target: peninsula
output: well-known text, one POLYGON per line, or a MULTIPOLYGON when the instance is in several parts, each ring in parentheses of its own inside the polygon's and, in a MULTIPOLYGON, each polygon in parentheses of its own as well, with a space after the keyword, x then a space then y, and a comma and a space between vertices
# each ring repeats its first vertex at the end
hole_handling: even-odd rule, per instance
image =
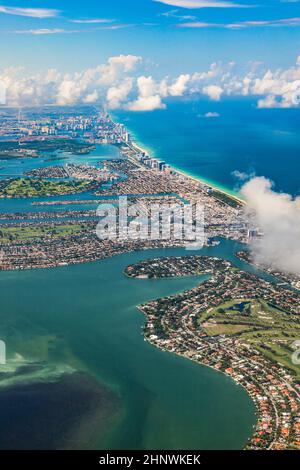
POLYGON ((138 278, 157 278, 206 274, 208 278, 192 290, 173 296, 149 302, 139 307, 146 317, 144 332, 145 338, 152 344, 160 348, 183 356, 189 359, 211 367, 228 375, 235 381, 246 389, 256 405, 258 420, 253 435, 246 446, 247 449, 300 449, 300 410, 299 406, 300 392, 300 367, 292 362, 293 350, 290 345, 299 338, 300 328, 300 295, 292 291, 276 286, 253 275, 238 270, 229 262, 221 259, 199 256, 187 256, 185 257, 151 259, 126 268, 125 272, 128 276, 138 278))

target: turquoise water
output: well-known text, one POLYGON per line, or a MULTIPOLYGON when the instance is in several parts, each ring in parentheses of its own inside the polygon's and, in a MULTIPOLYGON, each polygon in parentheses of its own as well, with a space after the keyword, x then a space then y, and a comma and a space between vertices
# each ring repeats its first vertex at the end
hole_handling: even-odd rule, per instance
POLYGON ((133 133, 139 142, 149 149, 152 154, 166 161, 170 164, 191 174, 200 177, 221 187, 233 190, 238 190, 240 183, 232 173, 236 171, 265 176, 275 182, 277 190, 289 192, 294 195, 299 194, 300 188, 299 176, 300 172, 300 109, 256 109, 255 102, 248 99, 235 101, 225 99, 218 103, 206 100, 170 102, 166 110, 158 110, 151 112, 117 113, 116 117, 124 122, 133 133), (207 112, 216 112, 220 116, 215 118, 205 118, 207 112))
POLYGON ((115 146, 105 144, 101 145, 97 144, 95 149, 87 154, 80 154, 76 155, 65 151, 57 151, 50 153, 45 152, 40 156, 32 158, 16 158, 0 159, 0 179, 13 178, 22 176, 23 174, 36 168, 44 168, 52 166, 62 166, 68 163, 81 164, 83 163, 92 165, 96 165, 98 161, 114 158, 118 158, 119 152, 115 146))
MULTIPOLYGON (((62 166, 68 163, 97 165, 101 160, 114 159, 118 158, 119 154, 118 148, 114 146, 105 144, 101 145, 97 144, 95 149, 88 154, 74 155, 68 152, 55 152, 50 158, 46 154, 36 158, 27 158, 21 159, 17 158, 4 160, 0 160, 0 166, 3 167, 0 171, 0 179, 21 177, 27 172, 37 168, 42 168, 52 166, 62 166)), ((60 211, 69 210, 95 209, 96 205, 84 204, 86 205, 74 204, 65 206, 61 205, 52 205, 52 207, 33 205, 33 203, 51 200, 51 197, 35 197, 33 198, 26 198, 0 199, 0 212, 44 212, 48 210, 60 211)), ((62 201, 96 199, 95 195, 90 190, 84 193, 56 196, 52 196, 52 200, 62 201)))
MULTIPOLYGON (((250 435, 255 418, 253 405, 245 391, 225 375, 169 353, 160 351, 144 341, 140 331, 145 319, 135 306, 148 300, 191 288, 200 282, 201 278, 187 278, 163 280, 143 280, 131 279, 123 275, 123 269, 129 264, 148 257, 186 254, 184 248, 127 254, 98 262, 55 269, 0 273, 1 317, 1 337, 6 340, 8 353, 16 352, 28 358, 73 366, 94 375, 102 383, 107 385, 121 397, 121 412, 116 423, 109 431, 105 440, 101 439, 96 443, 97 448, 149 449, 153 448, 220 449, 242 448, 250 435), (51 348, 45 348, 46 340, 51 337, 51 348)), ((203 250, 207 254, 231 257, 235 246, 229 242, 223 242, 221 246, 203 250)))

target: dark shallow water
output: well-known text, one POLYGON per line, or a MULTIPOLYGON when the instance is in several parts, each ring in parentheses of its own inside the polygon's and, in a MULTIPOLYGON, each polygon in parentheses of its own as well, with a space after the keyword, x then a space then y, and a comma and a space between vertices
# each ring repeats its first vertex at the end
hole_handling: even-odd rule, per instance
POLYGON ((94 379, 83 373, 64 374, 55 381, 27 383, 11 386, 0 390, 0 449, 8 450, 21 449, 89 449, 95 445, 95 433, 99 437, 113 421, 118 411, 118 401, 117 396, 103 387, 94 379))

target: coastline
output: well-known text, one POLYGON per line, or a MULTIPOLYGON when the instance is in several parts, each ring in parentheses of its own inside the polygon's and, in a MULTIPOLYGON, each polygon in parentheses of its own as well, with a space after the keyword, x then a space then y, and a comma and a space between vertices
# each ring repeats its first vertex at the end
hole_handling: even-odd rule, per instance
MULTIPOLYGON (((194 175, 189 174, 187 171, 178 168, 172 165, 170 165, 177 173, 196 182, 212 187, 216 191, 227 196, 228 197, 238 202, 239 204, 244 205, 246 204, 246 201, 237 195, 233 193, 229 190, 219 186, 214 182, 209 182, 202 178, 194 175)), ((136 149, 140 152, 147 154, 151 153, 145 146, 136 140, 136 135, 132 143, 132 147, 136 149)), ((155 154, 154 157, 155 159, 155 154)))
MULTIPOLYGON (((239 382, 232 376, 224 371, 220 370, 213 366, 202 362, 177 351, 171 351, 159 345, 154 341, 147 337, 142 332, 144 340, 152 346, 166 353, 173 354, 177 356, 181 357, 203 367, 207 367, 214 371, 223 375, 232 381, 235 386, 240 387, 245 391, 250 399, 254 406, 255 412, 256 422, 253 426, 253 433, 249 437, 247 441, 241 450, 247 450, 247 447, 250 443, 253 437, 259 418, 259 410, 258 405, 254 397, 250 394, 245 385, 239 382)), ((137 308, 144 316, 146 323, 149 321, 147 315, 143 310, 141 306, 137 306, 137 308)))
MULTIPOLYGON (((255 405, 257 421, 251 437, 247 440, 246 449, 257 450, 263 448, 267 450, 299 449, 297 404, 300 397, 297 379, 299 371, 290 364, 263 351, 263 347, 268 341, 272 344, 268 323, 263 323, 265 317, 260 313, 268 311, 275 324, 277 318, 270 308, 274 306, 292 315, 299 311, 299 298, 281 288, 277 291, 272 281, 267 281, 244 271, 240 268, 236 269, 233 261, 224 261, 223 257, 205 258, 200 256, 191 258, 169 257, 162 259, 146 260, 126 268, 134 279, 141 273, 151 278, 155 276, 162 278, 182 276, 189 276, 200 271, 203 267, 213 275, 206 281, 200 282, 198 286, 177 295, 156 299, 137 306, 146 318, 143 333, 145 340, 162 350, 173 353, 214 369, 228 376, 236 383, 244 388, 255 405), (253 326, 258 319, 263 322, 259 324, 259 337, 263 339, 263 329, 267 327, 267 339, 255 345, 256 329, 253 342, 248 328, 245 336, 239 336, 240 330, 227 325, 253 326), (256 305, 262 310, 248 310, 249 318, 246 322, 244 316, 231 321, 227 315, 235 304, 240 315, 245 312, 245 305, 256 301, 260 299, 256 305), (293 299, 296 310, 290 308, 293 299), (284 430, 290 425, 290 433, 284 430), (261 373, 257 377, 258 367, 261 373)), ((285 325, 277 326, 283 335, 290 334, 289 319, 285 325)))
MULTIPOLYGON (((187 171, 181 168, 178 168, 170 164, 171 169, 172 168, 179 174, 196 182, 212 187, 215 191, 219 192, 232 199, 242 205, 246 205, 246 201, 242 198, 240 194, 236 192, 222 186, 216 182, 207 180, 205 178, 188 173, 187 171)), ((141 142, 138 136, 134 130, 127 126, 126 122, 121 122, 126 128, 129 133, 133 136, 131 146, 139 151, 144 153, 154 158, 158 158, 155 155, 155 150, 147 146, 141 142)), ((112 120, 115 122, 119 122, 118 117, 112 114, 112 120)))

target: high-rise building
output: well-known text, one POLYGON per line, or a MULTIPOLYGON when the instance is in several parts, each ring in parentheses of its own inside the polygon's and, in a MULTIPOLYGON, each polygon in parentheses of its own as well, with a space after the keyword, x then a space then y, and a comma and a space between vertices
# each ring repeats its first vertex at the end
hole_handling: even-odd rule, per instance
POLYGON ((124 139, 126 143, 130 143, 131 141, 130 135, 127 131, 124 136, 124 139))

